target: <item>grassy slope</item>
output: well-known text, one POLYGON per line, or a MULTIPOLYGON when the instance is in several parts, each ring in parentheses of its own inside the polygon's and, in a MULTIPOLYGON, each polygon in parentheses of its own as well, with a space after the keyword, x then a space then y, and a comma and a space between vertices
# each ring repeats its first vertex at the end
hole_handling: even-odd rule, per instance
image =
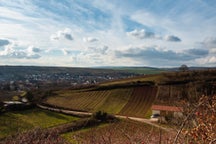
POLYGON ((65 123, 73 121, 78 119, 78 118, 61 114, 48 111, 39 109, 35 108, 37 109, 33 109, 17 112, 11 112, 5 113, 0 116, 0 138, 2 138, 9 135, 14 134, 17 132, 31 129, 35 127, 47 128, 50 127, 65 123))

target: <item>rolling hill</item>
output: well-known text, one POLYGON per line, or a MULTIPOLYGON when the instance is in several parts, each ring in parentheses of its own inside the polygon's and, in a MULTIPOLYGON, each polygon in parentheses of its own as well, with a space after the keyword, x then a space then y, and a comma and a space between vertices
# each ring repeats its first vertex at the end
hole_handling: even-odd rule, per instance
POLYGON ((71 89, 56 91, 55 90, 52 96, 46 98, 43 102, 50 105, 67 109, 90 112, 103 111, 113 114, 117 114, 121 115, 139 117, 146 117, 147 114, 152 104, 155 103, 171 104, 175 105, 178 101, 183 100, 191 101, 202 95, 205 92, 211 92, 215 93, 216 73, 215 68, 210 70, 189 71, 177 72, 171 72, 159 74, 140 76, 137 77, 118 80, 111 81, 94 86, 90 88, 75 89, 71 89))
POLYGON ((145 117, 146 112, 148 111, 157 94, 157 87, 153 86, 136 86, 138 87, 133 87, 121 88, 104 90, 100 90, 94 89, 96 90, 80 91, 75 91, 71 90, 65 91, 59 91, 54 94, 56 95, 49 98, 44 102, 50 105, 78 111, 86 111, 90 112, 103 111, 113 114, 118 114, 128 116, 145 117))

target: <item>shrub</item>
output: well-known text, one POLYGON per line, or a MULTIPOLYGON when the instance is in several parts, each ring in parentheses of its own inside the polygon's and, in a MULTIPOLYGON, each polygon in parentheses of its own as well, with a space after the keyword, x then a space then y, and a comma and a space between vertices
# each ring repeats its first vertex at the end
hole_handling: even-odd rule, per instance
POLYGON ((95 118, 97 120, 102 121, 106 121, 107 117, 107 113, 105 112, 99 111, 93 114, 93 118, 95 118))
POLYGON ((100 120, 98 121, 105 122, 111 122, 116 120, 117 119, 113 116, 106 113, 106 112, 99 111, 97 112, 92 115, 93 119, 100 120))

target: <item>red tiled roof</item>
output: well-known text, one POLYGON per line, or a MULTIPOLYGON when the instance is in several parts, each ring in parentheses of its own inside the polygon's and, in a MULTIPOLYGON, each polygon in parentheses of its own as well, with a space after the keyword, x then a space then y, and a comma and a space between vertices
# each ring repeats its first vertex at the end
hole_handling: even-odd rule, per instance
POLYGON ((180 112, 184 111, 183 110, 183 108, 181 107, 172 106, 158 105, 152 105, 152 108, 150 109, 154 110, 167 111, 180 112))

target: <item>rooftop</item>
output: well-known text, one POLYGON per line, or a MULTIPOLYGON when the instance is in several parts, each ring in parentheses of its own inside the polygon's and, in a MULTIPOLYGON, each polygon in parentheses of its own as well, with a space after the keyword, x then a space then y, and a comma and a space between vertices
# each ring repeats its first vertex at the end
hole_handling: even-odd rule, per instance
POLYGON ((152 105, 151 109, 154 110, 167 111, 180 112, 184 111, 183 110, 183 108, 181 107, 172 106, 160 105, 152 105))

